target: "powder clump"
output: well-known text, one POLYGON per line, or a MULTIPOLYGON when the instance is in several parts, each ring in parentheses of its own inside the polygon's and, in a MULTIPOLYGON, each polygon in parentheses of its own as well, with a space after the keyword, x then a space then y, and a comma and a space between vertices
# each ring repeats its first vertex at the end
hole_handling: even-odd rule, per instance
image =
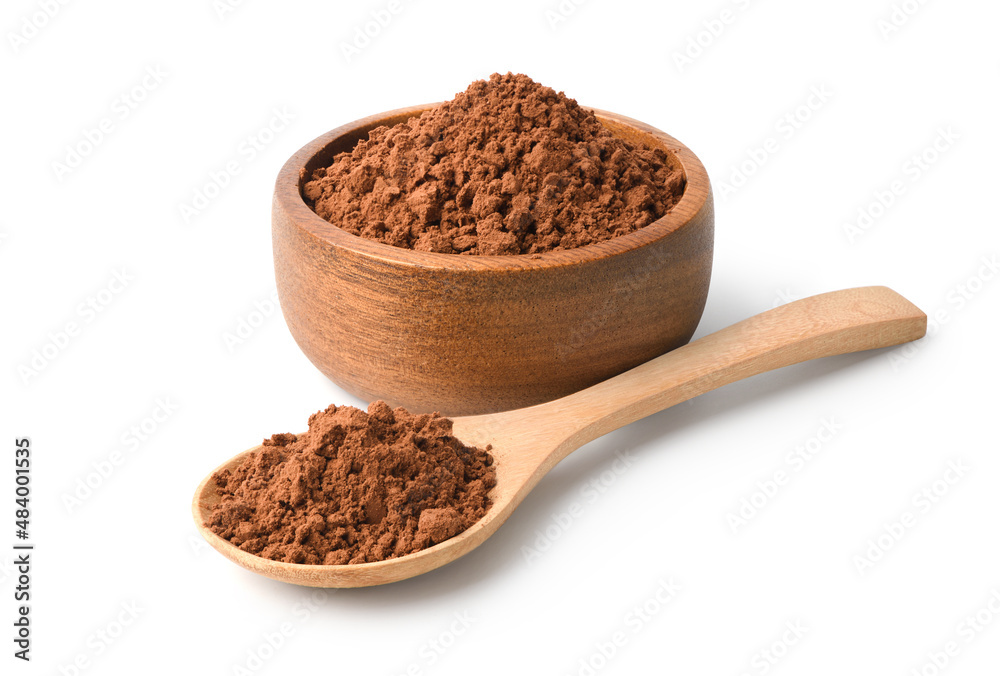
POLYGON ((310 416, 306 434, 275 434, 233 470, 224 470, 212 476, 222 500, 214 508, 208 525, 215 533, 250 554, 288 563, 338 565, 379 561, 410 554, 453 537, 479 520, 491 506, 487 493, 497 483, 490 450, 466 446, 452 434, 452 421, 437 414, 416 415, 376 400, 366 412, 350 406, 331 406, 310 416))
POLYGON ((304 196, 319 216, 356 235, 399 247, 442 253, 492 255, 534 254, 578 247, 633 232, 660 218, 679 201, 684 189, 684 175, 677 159, 660 147, 649 147, 616 137, 589 111, 573 100, 522 75, 510 73, 475 82, 455 98, 394 126, 375 128, 349 152, 337 154, 328 167, 317 168, 303 185, 304 196))

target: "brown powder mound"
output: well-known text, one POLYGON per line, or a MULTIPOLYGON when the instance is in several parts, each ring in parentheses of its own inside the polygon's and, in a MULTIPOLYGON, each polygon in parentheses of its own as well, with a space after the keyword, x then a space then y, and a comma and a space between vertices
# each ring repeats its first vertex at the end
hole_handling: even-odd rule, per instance
POLYGON ((664 215, 681 197, 685 182, 679 163, 663 149, 637 145, 613 136, 590 111, 579 106, 577 102, 520 74, 506 74, 475 82, 452 100, 397 125, 376 128, 351 151, 336 155, 329 167, 316 169, 304 187, 304 194, 318 215, 350 233, 399 247, 435 252, 492 255, 529 254, 578 247, 636 231, 664 215))
POLYGON ((492 458, 486 450, 468 447, 452 435, 452 421, 437 414, 416 415, 376 400, 366 412, 350 406, 331 406, 310 416, 308 433, 274 435, 235 469, 216 473, 213 478, 223 499, 213 511, 209 525, 214 532, 246 552, 278 561, 309 564, 352 564, 384 560, 415 552, 453 537, 478 521, 492 505, 487 494, 496 482, 492 458))

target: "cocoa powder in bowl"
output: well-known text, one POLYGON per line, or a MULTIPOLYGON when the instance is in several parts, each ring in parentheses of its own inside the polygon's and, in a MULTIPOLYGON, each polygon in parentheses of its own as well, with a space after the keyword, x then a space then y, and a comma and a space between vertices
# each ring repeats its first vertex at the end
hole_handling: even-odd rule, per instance
POLYGON ((684 174, 677 160, 662 148, 636 144, 614 136, 593 114, 575 101, 522 75, 508 74, 473 83, 453 99, 394 126, 375 128, 351 150, 334 156, 331 165, 315 169, 303 187, 303 195, 318 215, 352 234, 399 247, 443 253, 493 255, 530 254, 582 246, 630 233, 657 220, 679 201, 684 189, 684 174))
POLYGON ((489 450, 466 446, 451 434, 452 421, 437 414, 415 415, 377 400, 365 411, 349 406, 331 406, 310 416, 306 434, 275 434, 233 470, 224 470, 212 476, 221 500, 213 509, 208 525, 212 531, 247 553, 289 563, 337 565, 379 561, 409 554, 449 539, 478 521, 492 505, 487 495, 497 481, 489 450))

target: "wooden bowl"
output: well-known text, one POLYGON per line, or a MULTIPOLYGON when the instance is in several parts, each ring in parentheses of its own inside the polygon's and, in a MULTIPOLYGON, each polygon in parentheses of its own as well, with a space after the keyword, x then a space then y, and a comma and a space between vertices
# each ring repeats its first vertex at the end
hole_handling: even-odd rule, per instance
POLYGON ((664 217, 633 233, 582 247, 537 255, 475 256, 421 252, 399 248, 349 234, 315 214, 302 195, 302 187, 315 168, 328 165, 335 154, 349 150, 376 126, 396 124, 433 106, 425 105, 383 113, 344 125, 308 143, 287 161, 277 177, 272 212, 274 261, 280 304, 289 329, 306 356, 332 381, 363 400, 381 399, 416 412, 438 411, 456 417, 525 407, 564 396, 604 380, 689 342, 701 318, 711 275, 714 222, 710 183, 703 165, 689 149, 665 133, 628 117, 594 110, 601 122, 617 136, 651 146, 663 146, 679 163, 687 179, 682 199, 664 217))

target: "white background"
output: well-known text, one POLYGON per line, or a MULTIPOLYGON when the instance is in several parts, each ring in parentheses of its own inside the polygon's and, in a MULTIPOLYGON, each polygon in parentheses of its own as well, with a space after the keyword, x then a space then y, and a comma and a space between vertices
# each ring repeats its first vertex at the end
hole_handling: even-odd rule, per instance
POLYGON ((243 2, 221 14, 211 0, 170 3, 68 2, 46 19, 37 0, 7 0, 3 8, 0 251, 3 377, 0 480, 0 617, 3 673, 238 673, 615 674, 986 674, 1000 669, 1000 461, 997 454, 997 280, 986 262, 1000 253, 995 202, 998 125, 996 2, 909 2, 892 25, 893 1, 810 3, 782 0, 699 3, 580 2, 553 3, 402 0, 389 24, 349 59, 343 49, 388 2, 243 2), (319 594, 253 576, 202 544, 190 518, 189 501, 199 480, 217 464, 274 432, 303 429, 308 415, 332 402, 364 405, 328 382, 301 354, 274 308, 269 212, 273 179, 288 155, 332 127, 379 111, 449 98, 473 80, 506 70, 524 72, 582 102, 649 122, 684 141, 707 165, 716 192, 716 260, 700 336, 795 297, 854 286, 888 284, 937 317, 931 336, 908 348, 824 360, 732 385, 594 442, 559 465, 488 544, 447 568, 389 587, 319 594), (13 659, 13 439, 26 434, 33 443, 32 663, 13 659), (240 170, 197 217, 184 219, 180 209, 232 160, 240 170), (736 533, 730 519, 779 470, 789 478, 736 533), (277 108, 295 116, 251 157, 244 144, 270 122, 277 108), (107 118, 106 133, 69 174, 56 167, 107 118), (913 517, 899 538, 869 545, 907 513, 913 517), (807 444, 818 453, 802 466, 789 463, 788 454, 807 444), (257 325, 242 344, 226 343, 243 321, 257 325), (831 440, 811 443, 825 419, 839 427, 831 440), (875 215, 866 230, 848 233, 861 209, 875 215), (72 321, 79 329, 64 348, 50 346, 72 321), (903 186, 888 208, 878 207, 877 192, 903 186), (662 580, 680 588, 664 603, 655 597, 662 580), (618 631, 624 639, 609 659, 599 651, 618 631), (632 465, 616 473, 615 450, 629 455, 632 465), (771 138, 764 161, 741 166, 771 138), (30 374, 35 351, 53 356, 30 374), (942 130, 958 138, 932 148, 942 130), (734 192, 734 172, 751 175, 734 192), (525 547, 547 547, 529 562, 525 547), (147 419, 141 441, 129 431, 147 419), (913 156, 935 159, 916 171, 913 156), (90 312, 87 298, 109 301, 90 312))

